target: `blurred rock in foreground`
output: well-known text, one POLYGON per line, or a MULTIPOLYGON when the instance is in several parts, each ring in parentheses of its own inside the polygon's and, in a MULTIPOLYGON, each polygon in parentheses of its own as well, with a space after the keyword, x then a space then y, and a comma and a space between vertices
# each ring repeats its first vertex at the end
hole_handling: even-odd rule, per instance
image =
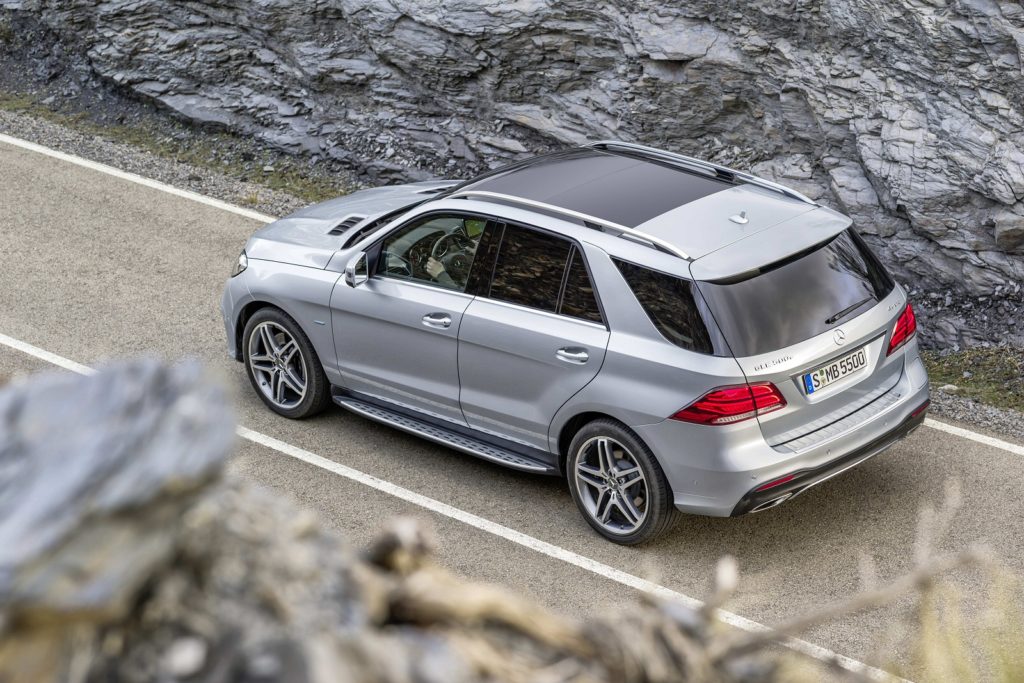
POLYGON ((249 483, 224 478, 220 469, 232 450, 234 422, 223 393, 209 383, 196 362, 169 367, 147 359, 110 367, 91 377, 49 374, 0 390, 0 682, 45 683, 53 681, 354 682, 432 683, 545 681, 550 682, 772 681, 781 675, 768 660, 711 656, 720 633, 709 616, 674 605, 641 605, 630 613, 579 623, 558 616, 501 589, 464 582, 431 563, 429 537, 414 521, 399 520, 362 556, 321 528, 314 516, 249 483))

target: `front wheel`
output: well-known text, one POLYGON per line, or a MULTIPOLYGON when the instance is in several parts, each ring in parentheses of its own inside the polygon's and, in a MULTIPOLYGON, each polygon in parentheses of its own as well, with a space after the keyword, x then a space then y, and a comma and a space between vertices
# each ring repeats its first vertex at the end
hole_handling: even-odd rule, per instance
POLYGON ((637 436, 620 424, 611 420, 597 420, 588 424, 577 433, 571 442, 566 468, 570 491, 577 506, 589 524, 604 537, 618 544, 634 545, 646 542, 665 532, 679 516, 672 503, 671 493, 662 471, 650 450, 637 436))
POLYGON ((322 411, 330 403, 329 384, 319 360, 308 338, 295 321, 278 309, 265 308, 256 312, 247 323, 243 334, 245 367, 251 383, 257 394, 269 408, 281 415, 295 419, 305 418, 322 411))

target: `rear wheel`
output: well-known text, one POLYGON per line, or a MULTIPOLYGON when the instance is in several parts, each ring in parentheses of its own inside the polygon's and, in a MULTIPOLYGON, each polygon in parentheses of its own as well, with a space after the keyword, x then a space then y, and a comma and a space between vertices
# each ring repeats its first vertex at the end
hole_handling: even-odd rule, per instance
POLYGON ((270 409, 286 417, 297 419, 308 417, 322 411, 330 403, 329 385, 318 357, 308 338, 295 321, 278 309, 265 308, 256 312, 247 323, 243 335, 244 360, 248 377, 257 394, 270 409))
POLYGON ((650 450, 634 433, 615 421, 603 419, 586 424, 573 438, 565 466, 572 496, 587 522, 604 537, 616 543, 630 545, 644 543, 665 532, 679 516, 672 503, 671 493, 662 471, 650 450))

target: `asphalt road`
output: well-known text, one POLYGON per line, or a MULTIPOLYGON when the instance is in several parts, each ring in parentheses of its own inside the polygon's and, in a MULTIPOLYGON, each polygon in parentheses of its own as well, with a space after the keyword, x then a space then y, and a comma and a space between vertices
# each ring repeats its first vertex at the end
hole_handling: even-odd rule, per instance
MULTIPOLYGON (((1020 493, 1024 464, 1020 455, 925 427, 886 453, 770 512, 733 519, 686 517, 672 536, 640 549, 618 547, 599 538, 583 523, 560 480, 516 473, 400 433, 337 409, 309 421, 293 422, 270 414, 251 391, 240 365, 227 357, 218 305, 222 284, 245 239, 260 225, 257 221, 0 142, 0 333, 88 365, 136 354, 200 357, 233 394, 242 425, 615 568, 697 598, 707 593, 715 561, 725 553, 739 558, 742 584, 729 610, 768 625, 842 599, 860 588, 860 557, 871 556, 883 581, 911 569, 919 508, 940 501, 946 480, 958 480, 964 504, 940 549, 954 551, 982 541, 995 549, 1015 572, 1024 576, 1024 508, 1020 493)), ((637 601, 637 592, 622 584, 242 439, 232 469, 297 499, 358 545, 365 542, 392 516, 409 513, 431 520, 441 540, 440 560, 453 570, 477 580, 500 582, 559 611, 580 615, 604 613, 637 601)), ((913 607, 909 599, 885 608, 840 620, 807 633, 806 640, 859 660, 868 660, 913 607)), ((979 614, 987 600, 977 573, 965 571, 950 577, 968 602, 966 618, 979 614)), ((53 368, 45 362, 0 344, 0 376, 53 368)), ((907 663, 908 652, 896 651, 895 661, 907 663)))

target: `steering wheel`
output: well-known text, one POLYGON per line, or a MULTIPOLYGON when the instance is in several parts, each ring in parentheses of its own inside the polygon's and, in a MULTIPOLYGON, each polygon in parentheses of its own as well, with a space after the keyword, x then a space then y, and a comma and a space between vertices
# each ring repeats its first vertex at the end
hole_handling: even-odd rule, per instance
POLYGON ((431 251, 431 256, 436 259, 441 260, 450 250, 455 249, 462 251, 473 248, 474 244, 471 239, 461 232, 453 232, 440 237, 434 244, 431 251))

